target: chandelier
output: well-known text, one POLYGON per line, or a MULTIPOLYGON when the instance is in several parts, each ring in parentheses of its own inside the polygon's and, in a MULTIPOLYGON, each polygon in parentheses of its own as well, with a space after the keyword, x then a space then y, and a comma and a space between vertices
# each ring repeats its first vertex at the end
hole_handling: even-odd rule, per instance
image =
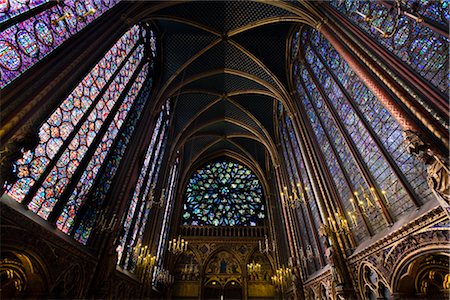
POLYGON ((398 30, 401 16, 404 15, 418 23, 423 22, 423 18, 417 13, 420 9, 420 2, 418 1, 410 5, 409 6, 407 0, 395 0, 393 4, 384 1, 380 1, 385 9, 381 9, 377 10, 373 9, 374 5, 369 1, 363 2, 355 12, 358 15, 362 17, 364 22, 365 22, 373 29, 380 33, 383 38, 391 38, 398 30))
POLYGON ((302 188, 300 183, 296 183, 296 187, 293 182, 291 183, 292 187, 292 191, 288 191, 290 190, 285 186, 283 188, 283 192, 280 193, 282 197, 286 196, 286 200, 288 201, 285 203, 293 208, 299 207, 299 205, 305 202, 305 192, 309 189, 306 187, 302 188))
POLYGON ((261 264, 257 263, 256 264, 253 260, 253 262, 249 264, 247 264, 247 270, 249 274, 256 272, 254 273, 259 273, 261 270, 261 264))
POLYGON ((157 257, 153 255, 149 254, 150 250, 147 246, 141 246, 140 244, 134 248, 134 252, 137 257, 136 265, 136 269, 135 272, 137 277, 143 282, 150 279, 151 276, 150 276, 152 269, 155 265, 157 257))
POLYGON ((169 252, 171 252, 176 255, 183 253, 183 252, 187 251, 188 243, 188 242, 181 238, 180 234, 177 239, 175 237, 173 240, 169 241, 169 245, 168 248, 169 252))
POLYGON ((182 273, 188 275, 193 275, 197 273, 198 273, 198 266, 193 262, 193 258, 192 256, 189 264, 185 264, 184 268, 182 272, 182 273))
POLYGON ((270 244, 267 235, 265 235, 265 237, 264 241, 259 240, 259 252, 268 254, 271 251, 275 252, 275 245, 273 242, 270 248, 270 244))
POLYGON ((284 287, 288 285, 291 281, 292 277, 292 269, 288 267, 289 268, 284 267, 284 264, 283 266, 277 269, 275 273, 276 274, 271 277, 272 283, 273 284, 282 287, 284 287))
POLYGON ((171 275, 170 274, 168 270, 158 267, 157 267, 155 271, 156 275, 155 280, 160 283, 167 286, 173 284, 174 280, 174 277, 171 275))

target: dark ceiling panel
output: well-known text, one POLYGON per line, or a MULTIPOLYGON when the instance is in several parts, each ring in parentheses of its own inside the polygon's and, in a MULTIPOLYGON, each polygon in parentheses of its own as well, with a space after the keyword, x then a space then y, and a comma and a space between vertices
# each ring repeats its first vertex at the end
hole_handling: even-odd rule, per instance
POLYGON ((178 133, 192 117, 206 106, 217 98, 217 96, 208 94, 196 93, 182 94, 176 98, 176 103, 174 117, 174 135, 177 135, 178 133))
POLYGON ((213 142, 213 141, 218 139, 218 137, 212 136, 204 136, 198 137, 198 136, 186 142, 184 149, 184 158, 188 161, 189 161, 206 147, 213 142))
POLYGON ((216 144, 215 144, 207 149, 202 155, 202 157, 204 157, 210 154, 224 150, 227 150, 235 152, 244 156, 247 157, 247 155, 240 149, 236 146, 226 140, 223 140, 216 144))
POLYGON ((272 24, 269 26, 265 26, 243 32, 231 38, 234 40, 252 53, 259 59, 287 86, 285 67, 285 55, 287 34, 291 25, 291 24, 284 23, 282 24, 272 24))
POLYGON ((158 11, 158 15, 172 16, 190 20, 206 25, 211 28, 217 31, 221 32, 224 26, 225 14, 225 1, 196 1, 192 2, 182 3, 178 5, 169 7, 165 9, 158 11))
POLYGON ((199 134, 218 134, 223 136, 235 134, 239 134, 252 135, 250 132, 239 126, 225 121, 220 121, 209 125, 205 127, 198 131, 196 132, 199 134))
POLYGON ((290 12, 266 3, 250 1, 194 1, 192 2, 184 3, 159 11, 158 14, 170 16, 175 16, 180 18, 189 19, 207 26, 220 32, 226 32, 260 20, 272 17, 293 15, 290 12))
POLYGON ((238 121, 244 125, 258 132, 262 135, 264 135, 264 133, 255 121, 254 121, 244 112, 233 104, 226 100, 222 100, 200 115, 196 120, 194 127, 198 124, 203 124, 215 120, 219 120, 225 118, 232 119, 238 121))
POLYGON ((218 74, 197 80, 187 85, 184 89, 198 89, 209 90, 220 94, 224 93, 228 93, 234 91, 254 89, 267 90, 264 86, 251 80, 237 75, 220 73, 218 74))
POLYGON ((164 35, 163 33, 163 72, 162 83, 164 84, 169 77, 176 71, 187 61, 194 55, 203 49, 217 39, 217 37, 211 34, 205 33, 193 28, 192 33, 175 33, 164 35), (184 51, 180 51, 181 48, 184 51))
POLYGON ((264 171, 265 168, 265 154, 266 150, 264 145, 255 140, 247 138, 233 138, 232 140, 246 150, 259 164, 264 171))
POLYGON ((269 134, 273 135, 274 130, 273 119, 273 98, 264 95, 246 94, 238 95, 232 97, 232 99, 249 111, 259 120, 269 133, 269 134))

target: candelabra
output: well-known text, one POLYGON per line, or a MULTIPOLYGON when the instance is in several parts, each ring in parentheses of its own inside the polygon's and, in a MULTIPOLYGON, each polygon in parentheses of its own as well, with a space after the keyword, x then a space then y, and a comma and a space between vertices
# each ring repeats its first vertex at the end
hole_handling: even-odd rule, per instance
POLYGON ((354 198, 353 197, 349 199, 352 206, 353 210, 345 212, 350 217, 351 225, 349 225, 347 220, 346 220, 345 216, 339 214, 335 214, 337 222, 328 218, 333 231, 342 233, 357 226, 358 225, 357 218, 357 214, 368 216, 368 212, 376 208, 381 210, 381 205, 384 205, 386 207, 390 207, 390 203, 388 199, 386 191, 382 190, 378 193, 373 186, 369 188, 371 195, 367 194, 360 184, 360 193, 356 190, 353 192, 354 198), (381 197, 378 196, 380 193, 381 197))
POLYGON ((150 188, 149 195, 148 193, 148 198, 149 208, 156 207, 160 208, 163 206, 165 197, 165 189, 162 189, 162 192, 160 201, 158 202, 154 200, 154 196, 155 184, 153 183, 150 188))
POLYGON ((285 203, 293 208, 298 207, 300 207, 298 206, 306 201, 305 196, 305 192, 307 191, 307 187, 304 187, 304 190, 302 190, 301 184, 297 182, 296 187, 293 182, 292 185, 292 189, 290 192, 286 186, 283 187, 283 192, 280 193, 282 197, 286 196, 286 200, 288 201, 285 203))
POLYGON ((89 15, 94 15, 97 10, 95 8, 91 8, 82 15, 78 16, 77 20, 81 21, 85 20, 89 15))
POLYGON ((150 249, 146 246, 141 246, 140 244, 135 247, 134 247, 133 253, 137 256, 136 264, 136 268, 135 272, 138 278, 143 282, 150 279, 151 276, 150 276, 152 269, 155 265, 157 257, 150 254, 150 249))
POLYGON ((269 242, 267 235, 264 236, 265 238, 263 243, 260 239, 259 242, 259 250, 261 253, 265 253, 267 254, 271 251, 275 252, 275 245, 276 244, 272 243, 271 248, 269 242))
POLYGON ((288 267, 289 268, 284 267, 284 264, 283 266, 277 269, 275 273, 276 274, 271 277, 272 283, 272 284, 280 286, 281 288, 285 287, 291 282, 292 276, 292 269, 288 267))
POLYGON ((61 21, 66 20, 70 20, 73 16, 73 15, 67 12, 63 14, 56 19, 52 20, 51 23, 53 26, 57 24, 61 21))
POLYGON ((169 252, 171 252, 176 255, 180 254, 186 251, 187 251, 188 243, 188 242, 181 238, 180 234, 177 239, 174 238, 173 240, 169 241, 169 245, 168 248, 169 252))
POLYGON ((199 274, 198 270, 198 266, 194 264, 194 259, 191 255, 191 261, 189 264, 185 264, 183 270, 182 269, 183 280, 190 280, 190 279, 193 275, 194 277, 198 274, 199 274))
POLYGON ((362 17, 364 22, 379 33, 385 38, 390 38, 398 31, 401 15, 404 15, 418 23, 423 22, 423 18, 417 13, 420 9, 420 5, 419 1, 415 4, 408 7, 406 0, 395 0, 393 4, 389 4, 383 1, 379 1, 388 8, 386 9, 372 12, 371 7, 375 7, 369 2, 362 3, 362 8, 355 11, 356 14, 362 17))
POLYGON ((356 213, 352 212, 348 213, 352 221, 352 225, 350 225, 344 215, 339 214, 335 212, 335 218, 333 219, 332 217, 328 217, 329 226, 330 230, 337 234, 340 234, 347 233, 357 225, 355 225, 356 219, 356 213))
POLYGON ((249 274, 256 272, 254 273, 259 273, 261 270, 261 264, 257 263, 256 264, 253 260, 253 262, 249 264, 247 264, 247 270, 249 274))
POLYGON ((174 280, 174 277, 171 275, 170 274, 168 270, 158 267, 157 267, 155 271, 156 275, 155 280, 166 286, 173 284, 174 280))
POLYGON ((96 228, 98 232, 102 232, 111 231, 114 227, 117 221, 117 218, 115 213, 108 224, 108 222, 105 216, 106 214, 107 213, 102 213, 97 223, 95 228, 96 228))

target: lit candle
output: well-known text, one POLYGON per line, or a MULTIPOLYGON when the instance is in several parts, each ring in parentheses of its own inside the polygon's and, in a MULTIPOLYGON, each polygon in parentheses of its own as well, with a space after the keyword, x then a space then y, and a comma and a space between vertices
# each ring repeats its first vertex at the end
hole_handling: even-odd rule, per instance
POLYGON ((355 199, 351 198, 349 199, 352 205, 354 211, 356 211, 356 206, 355 205, 354 200, 355 199))
POLYGON ((387 197, 387 192, 383 190, 381 192, 385 200, 387 205, 390 205, 390 203, 387 197))

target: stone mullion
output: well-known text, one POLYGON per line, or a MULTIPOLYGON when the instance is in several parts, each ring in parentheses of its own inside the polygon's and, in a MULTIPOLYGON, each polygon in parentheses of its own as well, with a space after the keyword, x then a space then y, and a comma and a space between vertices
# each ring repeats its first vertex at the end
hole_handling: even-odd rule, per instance
MULTIPOLYGON (((300 234, 296 236, 300 238, 300 243, 302 247, 302 251, 305 255, 305 250, 307 245, 305 241, 302 236, 301 232, 300 230, 300 234)), ((303 211, 301 212, 302 216, 303 217, 299 218, 297 214, 297 220, 299 221, 294 225, 302 225, 299 223, 301 223, 298 219, 302 219, 304 227, 305 225, 305 231, 306 229, 307 230, 307 224, 304 218, 303 211)), ((286 155, 288 153, 286 147, 287 147, 285 138, 280 142, 282 143, 281 145, 285 150, 286 155)), ((284 161, 286 166, 290 165, 289 164, 289 163, 286 156, 285 158, 283 154, 284 161)), ((306 231, 307 235, 305 238, 307 239, 309 243, 308 243, 309 245, 310 241, 308 233, 306 231)), ((281 133, 280 138, 282 138, 282 134, 281 133)), ((282 120, 278 120, 281 122, 282 122, 282 120)), ((285 192, 287 192, 286 189, 285 192)))
POLYGON ((362 174, 365 181, 369 188, 371 187, 375 187, 374 193, 375 193, 377 197, 376 202, 380 207, 384 218, 387 225, 393 225, 394 221, 387 208, 383 200, 383 195, 380 194, 380 190, 375 180, 369 170, 357 148, 354 142, 347 131, 344 124, 335 111, 330 102, 330 100, 324 91, 317 78, 313 71, 311 69, 309 65, 305 65, 316 87, 323 99, 325 104, 328 108, 330 112, 332 118, 336 126, 346 142, 348 146, 350 152, 362 174))
MULTIPOLYGON (((92 158, 107 130, 112 122, 114 122, 114 118, 119 110, 124 100, 145 63, 146 62, 140 62, 127 84, 122 91, 122 94, 117 98, 116 102, 105 119, 100 129, 96 134, 96 135, 88 149, 82 158, 80 163, 71 178, 69 183, 59 198, 60 199, 55 205, 47 220, 52 223, 56 221, 63 209, 65 204, 70 197, 74 188, 76 187, 82 175, 92 158)), ((115 139, 117 139, 117 135, 115 139)))
POLYGON ((95 108, 97 104, 103 97, 106 91, 109 87, 114 81, 124 66, 128 61, 131 56, 139 45, 137 42, 133 48, 128 54, 116 71, 111 77, 97 96, 90 106, 84 113, 72 131, 68 136, 58 151, 46 167, 44 171, 39 178, 30 189, 28 193, 25 197, 21 203, 26 207, 31 201, 38 190, 42 185, 46 178, 50 172, 67 149, 73 139, 79 131, 81 127, 95 108))
MULTIPOLYGON (((320 193, 320 195, 314 184, 312 184, 313 191, 316 195, 316 202, 324 223, 333 226, 328 220, 328 218, 335 219, 334 211, 331 204, 324 199, 340 198, 337 192, 330 176, 327 176, 328 172, 327 165, 324 160, 317 141, 315 138, 315 134, 305 121, 309 118, 303 108, 303 106, 297 103, 297 108, 300 115, 294 114, 293 122, 294 121, 302 127, 292 126, 299 142, 299 146, 305 163, 305 167, 310 178, 311 183, 315 182, 318 186, 320 193)), ((349 237, 350 243, 349 246, 345 236, 338 236, 337 240, 342 251, 346 253, 346 249, 353 248, 355 244, 356 244, 352 232, 349 237)))
MULTIPOLYGON (((435 105, 439 109, 440 113, 446 114, 448 110, 448 103, 444 96, 433 87, 423 80, 396 58, 383 47, 379 45, 369 37, 360 29, 347 20, 333 9, 329 9, 326 5, 326 11, 349 29, 351 30, 352 34, 371 48, 371 50, 389 64, 395 67, 402 76, 411 83, 414 88, 419 90, 427 100, 435 105)), ((421 120, 424 118, 420 117, 415 113, 417 118, 421 120)), ((409 108, 412 104, 405 103, 409 108)), ((346 39, 343 34, 340 39, 346 39)), ((348 45, 349 40, 344 42, 348 45)), ((389 79, 394 81, 394 79, 389 79)))
MULTIPOLYGON (((291 149, 291 153, 294 153, 293 158, 296 165, 292 167, 297 167, 297 173, 299 177, 299 183, 302 187, 304 192, 306 213, 309 225, 310 226, 312 235, 317 251, 319 251, 319 259, 320 265, 322 268, 325 264, 323 257, 320 253, 322 253, 322 248, 319 242, 318 231, 314 222, 311 209, 309 205, 308 196, 305 189, 303 185, 302 177, 301 173, 298 168, 300 166, 299 159, 295 154, 293 145, 292 140, 286 138, 287 142, 288 142, 291 149)), ((282 121, 284 127, 287 128, 287 126, 284 117, 282 121)), ((304 218, 303 209, 299 208, 302 212, 302 215, 304 218)), ((299 196, 301 191, 297 190, 299 196)), ((294 184, 293 188, 296 188, 296 185, 294 184)), ((305 223, 306 226, 306 220, 305 223)))
MULTIPOLYGON (((349 176, 348 171, 344 166, 341 158, 336 148, 329 135, 328 130, 324 126, 322 119, 318 113, 316 108, 313 104, 310 94, 307 92, 306 94, 313 109, 319 123, 324 131, 325 137, 329 144, 339 166, 343 174, 347 186, 351 193, 352 198, 357 188, 354 188, 349 176)), ((373 236, 373 230, 369 220, 367 218, 362 212, 360 206, 356 204, 355 206, 357 211, 361 216, 366 230, 370 236, 373 236)), ((341 202, 339 202, 340 214, 344 210, 341 202)), ((302 83, 303 88, 306 92, 306 88, 303 82, 302 83)), ((340 199, 340 196, 337 197, 340 199)), ((331 179, 333 178, 328 178, 331 179)))
MULTIPOLYGON (((420 24, 443 36, 448 38, 449 37, 449 33, 445 30, 448 30, 448 27, 447 29, 443 28, 437 24, 433 21, 428 19, 427 17, 423 17, 423 21, 420 24)), ((390 9, 394 7, 392 4, 387 1, 383 0, 379 1, 385 6, 390 9)), ((406 14, 402 11, 402 14, 409 18, 406 14)), ((411 19, 414 21, 416 20, 411 19)))
MULTIPOLYGON (((137 103, 139 98, 143 97, 143 93, 148 83, 149 78, 148 76, 131 108, 122 126, 117 134, 116 138, 111 146, 110 150, 105 158, 104 162, 99 169, 98 173, 95 179, 95 181, 91 188, 86 197, 87 201, 89 201, 92 199, 94 191, 96 191, 99 187, 100 182, 103 177, 105 173, 105 169, 108 163, 113 159, 114 149, 116 149, 120 140, 120 137, 123 135, 127 125, 130 123, 131 116, 131 112, 136 109, 137 103)), ((80 223, 84 218, 88 205, 83 205, 78 212, 77 217, 73 226, 73 229, 79 228, 80 223)), ((72 230, 71 236, 76 232, 72 230)))
MULTIPOLYGON (((137 220, 141 206, 146 204, 143 202, 148 201, 143 196, 145 189, 151 183, 149 182, 151 166, 154 161, 155 157, 155 149, 157 146, 156 141, 153 146, 154 147, 149 160, 148 171, 147 169, 145 174, 142 187, 139 196, 138 194, 138 199, 135 210, 134 215, 129 227, 129 232, 125 238, 124 247, 124 253, 127 246, 131 246, 129 244, 131 240, 133 233, 134 228, 136 224, 141 222, 142 218, 141 215, 141 220, 137 220)), ((156 140, 162 132, 164 123, 161 123, 159 130, 156 135, 156 140)), ((126 202, 131 203, 134 194, 134 190, 133 190, 126 202)), ((120 265, 124 263, 126 258, 125 255, 122 255, 120 265)), ((146 151, 145 150, 141 166, 145 165, 144 164, 146 151)), ((125 221, 126 216, 129 211, 130 205, 128 205, 128 209, 125 212, 125 217, 123 220, 125 221)), ((138 178, 139 179, 142 169, 141 167, 138 178)), ((143 213, 145 210, 144 206, 143 213)), ((123 221, 121 225, 123 225, 123 221)))
MULTIPOLYGON (((332 232, 329 232, 332 225, 328 220, 328 217, 335 218, 332 208, 326 199, 332 199, 336 192, 333 184, 331 184, 327 177, 323 172, 326 172, 327 167, 321 156, 321 151, 316 139, 312 137, 316 136, 307 122, 308 117, 302 106, 297 103, 297 110, 299 114, 295 113, 293 120, 299 125, 293 126, 298 141, 301 153, 305 155, 304 160, 308 175, 317 180, 314 181, 318 186, 320 193, 316 190, 316 186, 312 184, 313 190, 315 190, 318 207, 324 221, 323 229, 325 233, 323 235, 326 240, 324 246, 327 247, 326 242, 331 243, 331 247, 335 249, 336 259, 327 263, 338 265, 342 271, 343 269, 344 284, 351 293, 352 288, 349 288, 353 279, 351 274, 348 270, 345 259, 348 254, 348 248, 345 236, 336 235, 332 232)), ((350 241, 353 241, 353 235, 350 233, 350 241)), ((339 294, 343 293, 339 290, 339 294)))
MULTIPOLYGON (((150 245, 152 245, 151 251, 156 254, 158 245, 158 239, 161 233, 158 228, 162 228, 162 224, 164 215, 164 206, 154 206, 155 209, 152 209, 151 212, 154 212, 148 217, 153 216, 153 220, 151 224, 147 223, 147 231, 148 232, 144 233, 143 241, 146 241, 150 245)), ((159 197, 159 204, 162 196, 162 190, 166 184, 165 180, 170 175, 171 165, 169 159, 161 164, 160 174, 163 175, 163 179, 156 182, 155 189, 154 199, 159 197), (161 191, 158 193, 155 191, 161 191)), ((182 195, 182 186, 178 183, 176 189, 174 192, 174 206, 172 212, 177 215, 181 215, 183 203, 181 198, 179 202, 177 195, 182 195), (177 202, 179 204, 177 207, 177 202)), ((162 158, 170 154, 164 152, 162 158)), ((169 149, 168 144, 165 149, 169 149)), ((176 226, 171 226, 171 230, 176 226)), ((177 229, 180 224, 178 223, 177 229)), ((162 203, 163 205, 166 203, 162 203)))
MULTIPOLYGON (((422 112, 421 108, 411 102, 405 94, 405 93, 398 89, 396 82, 392 83, 386 81, 386 77, 383 72, 367 58, 367 54, 361 52, 355 46, 353 42, 343 35, 339 29, 333 26, 333 30, 328 24, 324 24, 318 29, 336 50, 363 82, 373 93, 396 120, 405 132, 411 132, 419 135, 422 137, 426 137, 423 131, 412 119, 381 84, 369 73, 368 68, 376 75, 382 78, 384 82, 419 120, 445 145, 448 145, 448 132, 443 133, 443 129, 430 122, 429 118, 422 112), (348 46, 363 63, 367 64, 368 69, 361 63, 360 63, 347 48, 348 46), (335 36, 335 32, 339 39, 335 36)), ((438 150, 439 154, 443 150, 438 150)))
POLYGON ((333 79, 338 86, 345 98, 353 109, 363 124, 366 129, 377 145, 381 152, 383 156, 386 160, 392 169, 416 207, 420 207, 420 202, 419 198, 398 166, 392 157, 384 146, 373 129, 367 121, 357 105, 353 99, 348 93, 345 89, 342 84, 337 78, 335 74, 330 70, 328 65, 324 61, 322 57, 318 54, 316 50, 311 47, 316 55, 322 63, 329 74, 333 79))
POLYGON ((37 15, 38 14, 50 8, 59 4, 59 1, 50 1, 44 4, 33 8, 21 14, 14 16, 11 18, 1 23, 3 29, 1 30, 4 30, 10 27, 26 20, 37 15))
MULTIPOLYGON (((166 134, 162 143, 163 143, 161 150, 157 158, 156 157, 156 162, 163 158, 164 158, 165 154, 167 138, 167 134, 166 134)), ((150 190, 154 184, 156 188, 156 182, 157 184, 156 178, 158 177, 159 179, 159 174, 157 167, 156 167, 152 175, 151 174, 150 190)), ((149 214, 145 224, 141 224, 140 226, 146 226, 148 230, 148 228, 150 228, 149 222, 152 210, 155 206, 154 202, 153 204, 149 209, 149 214)), ((150 235, 151 234, 146 234, 146 230, 144 227, 144 230, 142 234, 142 240, 143 244, 146 241, 150 241, 150 239, 145 237, 150 235)), ((155 195, 154 193, 152 201, 153 200, 155 202, 155 195)), ((142 221, 144 221, 144 218, 142 218, 142 221)), ((139 235, 139 231, 138 233, 137 237, 139 235)), ((153 234, 153 229, 152 232, 153 234)))
MULTIPOLYGON (((284 222, 283 222, 285 227, 288 239, 288 244, 289 250, 291 254, 295 254, 293 247, 292 236, 291 230, 290 229, 287 223, 288 219, 286 211, 286 200, 284 196, 283 192, 279 192, 280 194, 280 201, 281 199, 280 207, 282 211, 284 222)), ((281 179, 281 178, 285 177, 283 175, 283 173, 280 169, 280 166, 279 166, 275 168, 276 174, 275 178, 276 177, 278 189, 282 191, 283 183, 281 179)))

